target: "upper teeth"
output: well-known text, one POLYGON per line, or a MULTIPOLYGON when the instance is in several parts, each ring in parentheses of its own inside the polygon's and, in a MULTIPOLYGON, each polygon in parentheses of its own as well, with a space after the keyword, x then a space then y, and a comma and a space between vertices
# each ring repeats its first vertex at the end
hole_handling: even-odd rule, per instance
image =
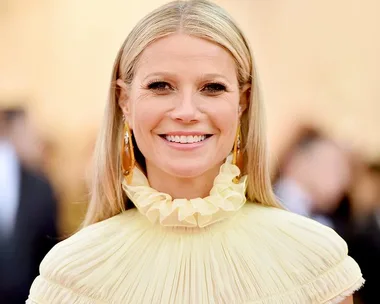
POLYGON ((194 143, 202 141, 206 139, 206 137, 205 135, 193 136, 181 136, 167 135, 165 136, 166 140, 167 140, 171 142, 184 143, 194 143))

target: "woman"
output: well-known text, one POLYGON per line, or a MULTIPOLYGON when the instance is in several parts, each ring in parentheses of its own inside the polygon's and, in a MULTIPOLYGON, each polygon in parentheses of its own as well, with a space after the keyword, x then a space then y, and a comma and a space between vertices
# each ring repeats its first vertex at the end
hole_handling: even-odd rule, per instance
POLYGON ((130 33, 118 54, 114 68, 104 125, 98 141, 93 191, 84 229, 55 247, 41 264, 41 273, 32 286, 28 303, 292 303, 352 303, 350 295, 364 283, 359 267, 347 254, 346 243, 331 230, 315 222, 280 209, 273 195, 269 179, 262 107, 258 95, 257 80, 253 73, 252 54, 242 33, 221 8, 207 1, 174 1, 149 14, 130 33))

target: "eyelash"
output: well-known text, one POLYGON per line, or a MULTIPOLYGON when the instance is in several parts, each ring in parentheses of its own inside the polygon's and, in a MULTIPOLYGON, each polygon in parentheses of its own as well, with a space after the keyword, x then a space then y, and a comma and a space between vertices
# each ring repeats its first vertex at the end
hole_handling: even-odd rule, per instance
POLYGON ((221 83, 217 82, 213 82, 205 85, 202 89, 203 90, 207 87, 209 88, 208 91, 210 93, 226 92, 227 90, 225 85, 221 83))
MULTIPOLYGON (((207 84, 203 87, 201 91, 206 91, 209 93, 213 94, 221 92, 226 92, 227 90, 226 86, 224 84, 217 82, 212 82, 207 84)), ((172 90, 173 88, 170 84, 164 81, 152 81, 146 86, 149 90, 162 92, 167 90, 168 89, 172 90)))
POLYGON ((165 87, 168 86, 171 90, 172 88, 172 86, 168 83, 164 81, 151 81, 147 86, 147 87, 149 90, 158 91, 164 91, 168 88, 165 87), (162 85, 164 86, 162 89, 162 85))

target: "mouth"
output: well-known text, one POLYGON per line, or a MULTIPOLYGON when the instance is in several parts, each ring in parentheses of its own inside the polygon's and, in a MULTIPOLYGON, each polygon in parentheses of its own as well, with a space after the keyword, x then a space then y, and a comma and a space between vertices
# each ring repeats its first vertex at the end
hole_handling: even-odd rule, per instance
POLYGON ((165 140, 169 142, 183 144, 191 144, 198 143, 202 142, 206 140, 212 136, 212 134, 192 135, 174 135, 160 134, 159 136, 165 140))

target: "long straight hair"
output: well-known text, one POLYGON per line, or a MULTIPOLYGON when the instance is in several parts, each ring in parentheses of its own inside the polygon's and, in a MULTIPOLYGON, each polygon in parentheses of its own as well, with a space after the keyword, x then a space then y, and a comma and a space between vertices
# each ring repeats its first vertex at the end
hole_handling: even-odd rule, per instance
MULTIPOLYGON (((235 61, 238 81, 241 87, 247 83, 251 84, 248 110, 244 113, 241 119, 242 133, 242 142, 244 150, 244 173, 248 175, 247 197, 248 201, 270 206, 280 207, 273 193, 270 178, 263 105, 260 98, 257 78, 255 72, 252 52, 243 33, 227 13, 219 6, 206 0, 192 0, 188 1, 174 1, 160 7, 143 18, 133 29, 124 42, 119 51, 114 64, 109 92, 108 102, 106 106, 103 124, 96 145, 94 159, 94 172, 92 184, 91 198, 87 214, 83 226, 104 220, 118 214, 128 208, 128 203, 121 187, 123 177, 120 167, 120 152, 123 135, 123 129, 122 112, 118 105, 118 101, 120 92, 116 85, 116 80, 120 78, 128 84, 132 82, 139 57, 146 47, 155 41, 170 34, 181 33, 208 40, 219 45, 231 53, 235 61)), ((144 158, 136 145, 137 162, 144 167, 144 158)))

